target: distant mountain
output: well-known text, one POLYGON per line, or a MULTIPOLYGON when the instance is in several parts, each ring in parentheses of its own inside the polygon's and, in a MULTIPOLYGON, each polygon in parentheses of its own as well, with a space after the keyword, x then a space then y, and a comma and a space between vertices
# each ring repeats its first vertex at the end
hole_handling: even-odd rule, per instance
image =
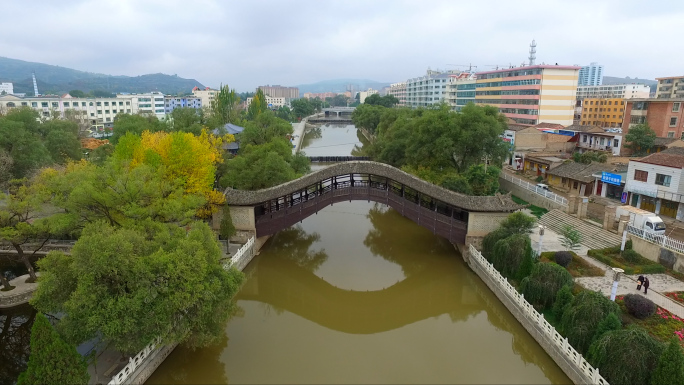
POLYGON ((655 86, 657 85, 657 81, 653 80, 625 77, 623 78, 619 77, 603 76, 603 84, 607 85, 620 84, 633 84, 631 83, 640 84, 644 84, 649 86, 652 88, 651 91, 655 91, 655 86))
POLYGON ((382 88, 390 85, 390 83, 364 79, 335 79, 333 80, 329 80, 321 81, 316 83, 297 85, 301 96, 305 93, 309 92, 314 93, 333 92, 337 92, 339 93, 347 91, 350 84, 354 91, 359 91, 371 88, 378 90, 382 88))
POLYGON ((8 81, 14 83, 14 93, 25 93, 33 96, 33 85, 31 73, 35 71, 39 92, 43 94, 61 94, 77 89, 86 92, 94 90, 103 90, 115 93, 140 93, 154 91, 158 91, 168 94, 176 94, 180 92, 190 92, 194 86, 205 88, 202 84, 195 80, 181 78, 176 75, 156 74, 150 74, 133 77, 125 76, 117 76, 81 71, 63 67, 2 57, 0 57, 0 81, 8 81))

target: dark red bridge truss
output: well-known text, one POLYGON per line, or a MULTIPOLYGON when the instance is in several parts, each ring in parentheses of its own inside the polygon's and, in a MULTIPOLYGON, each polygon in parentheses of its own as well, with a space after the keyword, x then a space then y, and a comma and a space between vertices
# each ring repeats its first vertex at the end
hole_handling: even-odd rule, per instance
POLYGON ((255 207, 255 215, 257 236, 272 235, 312 215, 331 204, 344 201, 360 200, 372 201, 388 205, 415 222, 454 243, 464 243, 467 231, 468 212, 462 209, 434 199, 396 181, 380 176, 365 174, 348 174, 332 177, 309 186, 297 192, 265 202, 255 207))

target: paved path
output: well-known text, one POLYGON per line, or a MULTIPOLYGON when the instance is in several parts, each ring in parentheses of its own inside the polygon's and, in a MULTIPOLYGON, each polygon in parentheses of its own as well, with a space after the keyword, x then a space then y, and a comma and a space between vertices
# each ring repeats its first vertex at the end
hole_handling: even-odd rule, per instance
MULTIPOLYGON (((648 294, 644 295, 643 290, 639 292, 635 289, 637 285, 636 280, 639 275, 623 276, 618 285, 618 295, 623 295, 631 293, 645 296, 661 307, 680 317, 684 318, 684 305, 667 297, 663 293, 677 291, 684 291, 684 282, 678 280, 666 274, 648 274, 650 285, 648 294)), ((587 255, 588 248, 582 245, 576 252, 581 258, 591 264, 604 270, 606 276, 600 277, 581 277, 575 278, 576 282, 583 287, 590 290, 599 291, 606 296, 610 296, 613 280, 613 273, 610 267, 599 261, 592 258, 587 255)), ((560 235, 551 229, 546 228, 545 233, 542 239, 542 252, 566 250, 560 242, 560 235)), ((537 251, 539 243, 539 231, 536 227, 530 235, 533 250, 537 251)))

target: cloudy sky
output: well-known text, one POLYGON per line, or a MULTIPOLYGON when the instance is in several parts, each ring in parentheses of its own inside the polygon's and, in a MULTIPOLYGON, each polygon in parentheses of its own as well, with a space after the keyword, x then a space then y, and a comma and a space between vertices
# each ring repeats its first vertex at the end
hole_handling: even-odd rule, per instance
POLYGON ((494 65, 518 65, 527 59, 530 41, 537 41, 537 62, 585 65, 595 61, 604 65, 605 75, 649 78, 684 75, 684 42, 680 33, 684 12, 683 0, 454 0, 408 1, 357 0, 299 1, 244 0, 236 1, 206 0, 123 0, 107 1, 33 0, 29 1, 2 1, 3 29, 0 39, 0 56, 114 75, 137 75, 160 72, 195 79, 208 86, 228 84, 240 91, 247 91, 264 84, 296 85, 331 79, 356 78, 392 82, 423 75, 426 69, 462 69, 461 65, 476 64, 478 70, 489 70, 494 65))

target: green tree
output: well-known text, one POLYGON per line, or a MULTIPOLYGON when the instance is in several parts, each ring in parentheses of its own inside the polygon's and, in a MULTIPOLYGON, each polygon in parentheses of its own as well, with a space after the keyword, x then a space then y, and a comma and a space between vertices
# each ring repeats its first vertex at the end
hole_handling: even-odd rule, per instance
POLYGON ((520 271, 524 261, 528 258, 532 259, 532 250, 529 236, 521 234, 513 234, 495 243, 492 258, 492 263, 497 270, 505 277, 512 279, 521 279, 520 271))
POLYGON ((569 307, 574 297, 572 293, 571 287, 567 286, 562 286, 558 291, 555 300, 553 304, 552 311, 555 318, 558 321, 562 320, 562 317, 564 313, 569 307))
POLYGON ((364 104, 374 105, 378 105, 389 108, 393 107, 399 103, 399 101, 395 96, 389 95, 381 96, 377 94, 372 94, 374 95, 369 96, 365 99, 364 104))
POLYGON ((355 126, 368 130, 372 134, 374 134, 383 114, 384 114, 386 108, 380 105, 362 104, 355 109, 352 114, 352 121, 355 126))
POLYGON ((472 191, 472 195, 483 196, 494 195, 499 189, 499 175, 501 171, 499 168, 491 166, 487 167, 485 172, 485 166, 482 164, 474 164, 466 171, 465 176, 472 191))
POLYGON ((231 89, 227 86, 222 85, 219 92, 216 96, 211 105, 212 117, 210 124, 211 128, 221 127, 228 123, 238 124, 240 120, 240 109, 239 111, 240 98, 236 93, 235 89, 231 89))
POLYGON ((227 204, 223 206, 221 219, 219 233, 223 239, 228 239, 236 233, 236 229, 232 221, 232 218, 230 212, 230 208, 227 204))
POLYGON ((76 98, 83 98, 87 97, 86 93, 80 90, 71 90, 70 92, 69 90, 69 95, 76 98))
POLYGON ((171 131, 177 131, 188 132, 198 136, 200 135, 203 127, 204 121, 203 111, 202 110, 189 107, 183 107, 179 108, 175 108, 171 113, 169 123, 171 131))
MULTIPOLYGON (((58 129, 51 129, 47 135, 45 141, 45 146, 50 154, 53 161, 58 164, 64 164, 70 160, 78 160, 82 158, 83 153, 80 141, 79 140, 77 134, 70 130, 58 129)), ((79 127, 74 127, 77 131, 79 127)), ((69 123, 73 125, 70 121, 69 123)))
POLYGON ((37 314, 31 332, 31 353, 26 371, 19 376, 17 385, 68 384, 87 384, 90 378, 87 368, 87 363, 77 351, 75 346, 64 341, 43 314, 37 314))
POLYGON ((294 132, 291 124, 277 117, 269 110, 259 114, 252 120, 246 122, 243 132, 240 133, 238 137, 241 147, 245 147, 248 145, 261 145, 267 143, 276 138, 285 139, 294 132))
POLYGON ((651 336, 644 328, 636 327, 630 327, 625 329, 610 331, 598 339, 590 348, 588 354, 588 361, 599 368, 601 375, 611 384, 633 384, 637 385, 648 384, 651 374, 655 370, 660 356, 663 351, 663 344, 651 336))
POLYGON ((220 180, 221 186, 245 190, 256 190, 275 186, 299 177, 291 165, 293 158, 290 142, 283 139, 274 139, 264 145, 248 145, 242 148, 239 155, 231 160, 226 165, 227 172, 220 180))
POLYGON ((573 160, 578 163, 589 164, 592 162, 605 163, 607 162, 607 154, 603 153, 600 153, 596 151, 587 151, 581 154, 577 152, 573 153, 573 160))
POLYGON ((155 115, 149 115, 145 116, 138 114, 134 115, 128 114, 118 114, 113 125, 113 133, 111 138, 109 139, 112 144, 117 144, 120 139, 128 133, 134 134, 140 136, 144 131, 155 132, 168 130, 165 124, 159 121, 155 115))
POLYGON ((570 305, 564 313, 561 322, 561 326, 567 337, 571 345, 581 353, 586 353, 595 335, 602 320, 606 318, 610 313, 614 313, 619 316, 620 312, 618 305, 605 297, 599 292, 584 290, 575 296, 570 305))
MULTIPOLYGON (((44 144, 41 124, 38 120, 39 116, 36 112, 27 107, 13 109, 4 116, 0 118, 0 149, 11 158, 11 162, 5 160, 5 167, 10 167, 10 176, 17 179, 28 177, 34 171, 43 166, 50 164, 52 160, 49 153, 44 144)), ((11 179, 3 175, 0 179, 11 179)))
POLYGON ((643 123, 630 127, 624 138, 626 142, 625 147, 626 147, 633 151, 634 155, 639 156, 643 156, 651 149, 652 149, 655 143, 656 134, 647 123, 643 123))
POLYGON ((673 337, 670 341, 658 360, 657 366, 651 376, 651 385, 680 385, 684 384, 684 354, 677 338, 673 337))
POLYGON ((555 300, 558 292, 564 287, 572 287, 574 283, 573 278, 567 270, 561 266, 554 263, 537 263, 534 266, 530 275, 522 280, 521 285, 521 291, 530 303, 543 309, 550 308, 555 300))
POLYGON ((578 230, 573 227, 569 225, 564 225, 561 231, 561 244, 568 250, 577 251, 581 247, 582 235, 578 230))
POLYGON ((295 120, 294 118, 293 111, 287 106, 282 106, 280 107, 279 107, 275 114, 279 118, 285 120, 289 122, 293 122, 295 120))
POLYGON ((622 328, 622 324, 616 313, 609 313, 599 324, 595 334, 593 338, 593 342, 599 339, 606 333, 615 330, 619 330, 622 328))
POLYGON ((177 226, 163 224, 147 219, 123 228, 112 226, 101 220, 87 225, 69 255, 54 251, 39 262, 42 274, 41 282, 30 303, 40 311, 64 314, 57 328, 69 343, 78 344, 98 336, 121 352, 130 353, 138 352, 157 337, 161 337, 164 343, 184 342, 192 346, 206 346, 221 336, 221 332, 236 307, 231 299, 238 290, 244 275, 235 269, 224 270, 220 264, 221 252, 214 235, 208 225, 202 222, 193 223, 189 231, 177 226))
POLYGON ((256 119, 258 116, 268 110, 267 102, 266 101, 266 97, 261 89, 258 89, 253 98, 247 110, 247 119, 252 120, 256 119))
POLYGON ((300 120, 305 117, 315 114, 315 108, 313 104, 309 100, 305 98, 300 98, 291 101, 292 111, 296 120, 300 120))

